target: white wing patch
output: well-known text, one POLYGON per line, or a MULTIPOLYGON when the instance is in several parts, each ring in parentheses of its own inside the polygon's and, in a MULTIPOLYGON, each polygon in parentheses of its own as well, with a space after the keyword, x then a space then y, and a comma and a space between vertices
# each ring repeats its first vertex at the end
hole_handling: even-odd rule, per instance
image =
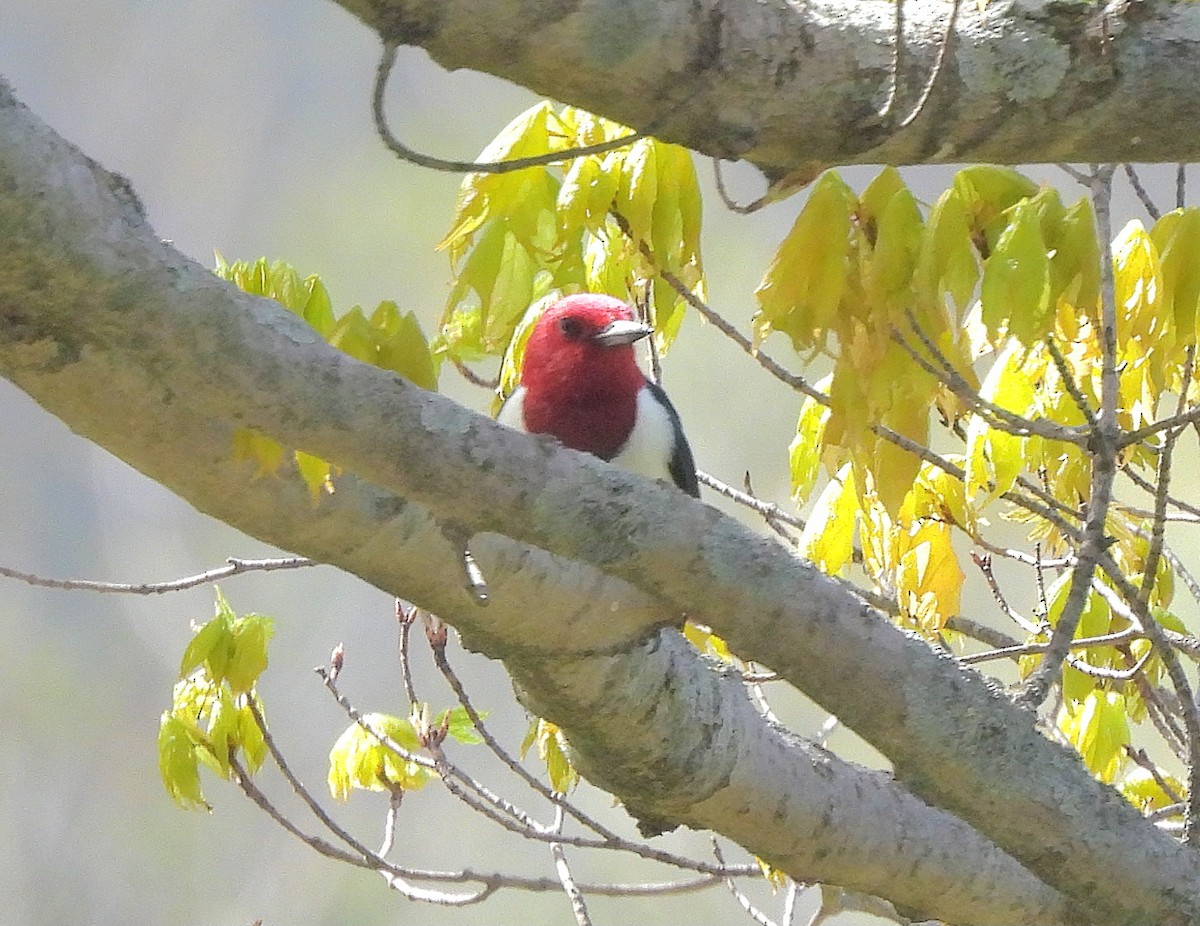
POLYGON ((519 386, 504 402, 496 416, 496 422, 516 430, 526 432, 523 407, 526 390, 524 386, 519 386))
POLYGON ((611 461, 615 465, 637 474, 654 479, 664 479, 674 484, 669 465, 675 442, 675 428, 667 409, 655 399, 650 389, 644 388, 639 391, 637 399, 637 414, 635 426, 627 442, 611 461))

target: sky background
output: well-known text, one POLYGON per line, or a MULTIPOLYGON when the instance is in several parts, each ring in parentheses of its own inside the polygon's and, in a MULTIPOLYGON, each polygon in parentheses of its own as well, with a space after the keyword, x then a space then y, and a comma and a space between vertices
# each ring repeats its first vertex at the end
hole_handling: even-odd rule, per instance
MULTIPOLYGON (((210 267, 214 249, 230 260, 266 256, 322 276, 339 311, 389 298, 419 314, 429 334, 450 286, 448 259, 433 248, 447 227, 459 179, 398 163, 373 136, 368 97, 380 47, 374 35, 331 2, 57 0, 52 5, 0 0, 0 73, 34 112, 93 158, 130 179, 159 234, 210 267)), ((6 653, 0 713, 0 926, 59 924, 196 926, 380 924, 563 923, 571 916, 563 896, 505 893, 479 908, 437 909, 407 903, 373 876, 323 859, 276 828, 231 786, 207 779, 212 815, 177 810, 159 784, 154 739, 192 622, 212 614, 212 588, 150 599, 49 591, 0 580, 0 634, 6 653)), ((206 517, 61 424, 6 382, 0 383, 0 564, 48 576, 135 582, 164 580, 204 571, 230 556, 257 557, 278 552, 206 517)), ((363 709, 403 711, 390 598, 324 566, 301 573, 235 578, 222 587, 235 609, 276 618, 272 665, 260 686, 276 736, 306 782, 323 793, 325 752, 347 723, 311 672, 340 640, 347 647, 346 693, 363 709)), ((665 382, 682 414, 701 468, 737 485, 749 470, 761 495, 787 503, 787 452, 800 402, 693 317, 666 363, 665 382)), ((418 50, 402 50, 389 95, 393 129, 414 147, 450 158, 470 158, 536 97, 503 81, 472 73, 446 73, 418 50)), ((411 797, 403 811, 397 860, 412 866, 502 868, 549 876, 548 854, 479 824, 434 788, 411 797)), ((711 191, 709 163, 697 160, 706 195, 704 251, 712 304, 747 331, 755 285, 803 200, 797 197, 746 218, 725 212, 711 191)), ((597 922, 747 922, 724 891, 665 901, 591 901, 597 922)), ((499 665, 455 651, 477 701, 491 709, 494 728, 515 748, 527 722, 499 665)), ((371 843, 381 835, 383 800, 360 794, 339 812, 371 843)), ((576 862, 580 879, 670 877, 618 859, 576 862)), ((800 733, 814 733, 823 715, 785 694, 778 705, 800 733)), ((951 174, 941 168, 905 172, 917 195, 932 202, 951 174)), ((482 411, 489 399, 445 369, 442 390, 482 411)), ((752 168, 729 167, 730 184, 743 202, 759 195, 762 185, 752 168)), ((438 705, 450 703, 426 661, 417 658, 421 694, 438 705)), ((658 842, 707 855, 705 838, 680 833, 658 842)), ((1070 201, 1079 191, 1056 170, 1033 171, 1061 186, 1070 201)), ((879 761, 846 734, 838 735, 854 759, 879 761)), ((858 167, 843 174, 860 189, 876 171, 858 167)), ((584 789, 580 801, 603 812, 611 800, 584 789)), ((1127 192, 1121 192, 1116 215, 1139 214, 1127 192)), ((500 770, 484 764, 479 770, 500 787, 500 770)), ((1149 181, 1166 189, 1170 172, 1161 169, 1149 181)), ((801 368, 781 341, 772 352, 801 368)))

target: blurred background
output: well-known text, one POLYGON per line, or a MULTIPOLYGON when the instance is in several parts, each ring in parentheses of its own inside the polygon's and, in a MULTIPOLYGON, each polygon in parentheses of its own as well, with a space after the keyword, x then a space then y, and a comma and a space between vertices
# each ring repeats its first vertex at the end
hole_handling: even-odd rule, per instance
MULTIPOLYGON (((34 112, 93 158, 130 179, 159 234, 210 267, 214 248, 229 260, 266 256, 322 276, 339 311, 388 299, 417 312, 430 334, 449 287, 448 261, 433 248, 447 227, 459 178, 402 165, 385 151, 370 127, 369 94, 379 49, 375 35, 327 0, 154 0, 59 0, 51 5, 0 0, 0 73, 34 112)), ((205 779, 213 814, 179 811, 159 783, 154 740, 193 621, 212 615, 211 587, 152 599, 44 590, 0 579, 0 635, 6 652, 0 714, 0 924, 152 924, 200 926, 376 924, 563 923, 571 920, 564 896, 504 892, 481 906, 455 910, 415 905, 387 889, 378 877, 327 861, 279 830, 229 784, 205 779)), ((271 549, 212 520, 65 428, 7 382, 0 382, 0 564, 46 576, 144 583, 194 574, 236 557, 272 556, 271 549)), ((233 579, 222 587, 236 611, 266 613, 277 619, 271 666, 261 685, 275 735, 305 782, 324 793, 325 754, 347 721, 311 672, 340 640, 347 648, 343 688, 361 709, 404 712, 391 599, 330 567, 233 579)), ((787 452, 800 402, 693 317, 667 361, 664 378, 683 416, 701 468, 737 486, 748 470, 760 495, 787 504, 787 452)), ((418 50, 402 50, 390 97, 394 130, 420 150, 452 158, 471 158, 534 96, 490 76, 444 72, 418 50)), ((413 867, 473 867, 551 876, 548 854, 476 821, 434 787, 405 802, 395 859, 413 867)), ((755 285, 800 206, 797 198, 744 218, 722 210, 712 190, 710 164, 697 162, 706 193, 705 258, 713 305, 748 331, 755 285)), ((590 901, 597 922, 748 922, 727 893, 715 891, 662 901, 590 901)), ((455 651, 456 661, 499 734, 515 749, 528 723, 498 665, 455 651)), ((377 795, 358 795, 338 812, 369 844, 380 839, 385 802, 377 795)), ((577 859, 579 880, 670 878, 625 858, 577 859)), ((800 733, 813 734, 825 715, 785 694, 777 706, 800 733)), ((932 202, 952 172, 941 168, 905 172, 916 194, 932 202)), ((490 398, 445 368, 442 390, 482 411, 490 398)), ((763 190, 754 170, 734 165, 726 172, 737 199, 749 202, 763 190)), ((420 695, 440 706, 450 703, 417 643, 420 695)), ((657 843, 709 856, 706 837, 678 833, 657 843)), ((845 733, 834 741, 858 761, 880 761, 845 733)), ((589 809, 607 812, 612 799, 583 789, 579 798, 589 809)), ((1061 172, 1045 171, 1071 201, 1079 194, 1061 172)), ((514 795, 495 766, 481 763, 479 773, 514 795)), ((876 171, 857 167, 843 173, 859 189, 876 171)), ((1116 215, 1138 213, 1124 189, 1116 215)), ((779 900, 759 889, 755 897, 775 911, 779 900)), ((1166 190, 1168 170, 1148 178, 1166 190)), ((773 353, 799 366, 780 342, 773 353)))

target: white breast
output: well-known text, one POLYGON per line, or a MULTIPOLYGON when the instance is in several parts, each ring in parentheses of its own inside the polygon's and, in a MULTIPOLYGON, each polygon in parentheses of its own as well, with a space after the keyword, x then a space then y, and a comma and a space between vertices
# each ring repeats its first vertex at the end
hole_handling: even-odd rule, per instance
MULTIPOLYGON (((653 396, 650 390, 644 388, 638 392, 636 424, 630 438, 610 462, 630 472, 654 479, 663 479, 674 482, 668 466, 675 440, 674 427, 668 412, 653 396)), ((505 401, 496 417, 498 423, 520 431, 525 431, 524 410, 525 387, 519 386, 505 401)))

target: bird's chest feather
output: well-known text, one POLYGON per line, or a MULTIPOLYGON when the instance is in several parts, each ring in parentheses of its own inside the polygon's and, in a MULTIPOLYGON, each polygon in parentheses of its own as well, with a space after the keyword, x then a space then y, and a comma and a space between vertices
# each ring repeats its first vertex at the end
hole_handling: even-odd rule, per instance
POLYGON ((638 403, 636 394, 617 394, 595 389, 563 389, 555 391, 529 391, 524 395, 523 410, 524 426, 528 432, 551 435, 568 447, 593 454, 605 460, 612 460, 626 444, 635 424, 638 403))

